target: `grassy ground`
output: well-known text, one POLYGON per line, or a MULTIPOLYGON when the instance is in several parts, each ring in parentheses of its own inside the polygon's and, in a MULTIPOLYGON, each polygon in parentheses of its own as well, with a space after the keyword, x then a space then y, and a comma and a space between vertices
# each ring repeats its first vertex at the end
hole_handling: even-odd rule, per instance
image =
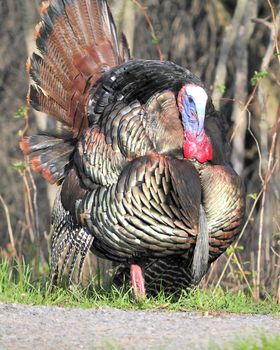
MULTIPOLYGON (((261 336, 258 340, 254 340, 250 338, 240 339, 232 343, 221 346, 216 344, 210 344, 208 348, 208 350, 280 350, 280 337, 273 337, 269 338, 265 336, 261 336)), ((115 344, 108 344, 108 345, 105 350, 123 350, 123 348, 122 347, 115 344)), ((157 348, 161 350, 166 350, 163 348, 157 348)))
POLYGON ((257 303, 253 299, 242 292, 234 294, 220 289, 214 293, 210 290, 203 290, 197 289, 188 293, 184 293, 178 298, 167 297, 162 293, 155 297, 139 302, 134 301, 132 295, 131 290, 119 290, 113 287, 108 291, 93 288, 92 286, 85 289, 78 288, 66 291, 62 289, 59 289, 53 293, 50 293, 48 283, 42 279, 35 281, 31 281, 31 272, 29 266, 14 266, 12 269, 6 261, 0 261, 0 302, 7 302, 37 305, 53 305, 67 307, 94 308, 105 307, 112 307, 124 309, 162 309, 178 311, 185 311, 190 310, 194 311, 213 312, 250 313, 280 313, 280 305, 273 301, 268 294, 265 299, 257 303))
POLYGON ((280 350, 280 337, 276 336, 276 337, 269 338, 265 336, 261 336, 259 340, 253 340, 249 338, 247 339, 240 339, 233 343, 228 345, 224 345, 221 347, 214 344, 215 345, 210 345, 209 350, 280 350))

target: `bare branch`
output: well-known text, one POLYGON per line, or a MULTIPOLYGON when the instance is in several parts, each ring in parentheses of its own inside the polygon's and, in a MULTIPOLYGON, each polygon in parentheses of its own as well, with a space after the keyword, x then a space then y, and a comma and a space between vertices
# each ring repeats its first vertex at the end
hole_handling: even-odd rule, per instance
POLYGON ((8 230, 10 241, 13 251, 14 252, 16 253, 15 243, 14 238, 14 236, 11 223, 9 209, 4 200, 1 194, 0 196, 0 200, 4 209, 4 210, 6 217, 7 224, 8 230))

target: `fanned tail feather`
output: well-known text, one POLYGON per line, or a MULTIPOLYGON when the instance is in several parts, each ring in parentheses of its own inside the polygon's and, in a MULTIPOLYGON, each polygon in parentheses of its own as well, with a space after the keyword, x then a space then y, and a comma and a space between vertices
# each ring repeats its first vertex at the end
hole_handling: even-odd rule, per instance
POLYGON ((88 88, 107 70, 122 62, 118 46, 115 25, 105 0, 51 0, 43 5, 41 12, 42 20, 36 28, 36 42, 40 55, 34 53, 27 65, 29 73, 35 84, 31 86, 28 99, 33 107, 46 113, 65 124, 73 127, 73 137, 77 137, 87 124, 85 106, 88 88))
POLYGON ((64 177, 69 167, 70 163, 71 156, 74 150, 74 145, 70 140, 64 139, 60 137, 56 137, 48 135, 34 135, 29 137, 23 138, 20 142, 20 146, 24 154, 30 156, 30 162, 32 169, 42 175, 49 183, 53 183, 60 182, 64 177))
MULTIPOLYGON (((120 53, 114 21, 108 6, 106 0, 51 0, 43 2, 41 9, 42 20, 36 27, 36 44, 39 52, 33 54, 27 63, 27 69, 33 81, 27 97, 28 102, 37 110, 44 112, 61 123, 71 134, 73 140, 78 139, 82 132, 88 125, 86 109, 86 102, 90 89, 104 72, 117 65, 129 58, 129 50, 125 39, 123 39, 123 57, 120 53)), ((47 148, 37 149, 38 154, 31 156, 31 163, 34 170, 38 172, 52 183, 58 181, 63 177, 59 170, 57 175, 53 175, 52 167, 58 168, 58 160, 51 161, 52 152, 47 152, 47 148)), ((64 161, 64 170, 66 164, 70 163, 71 151, 67 153, 65 148, 61 148, 61 157, 64 161), (68 160, 64 159, 68 156, 68 160)), ((26 155, 32 154, 27 146, 36 140, 25 139, 21 143, 21 147, 26 155)), ((54 148, 50 145, 54 158, 59 159, 59 148, 54 148)))

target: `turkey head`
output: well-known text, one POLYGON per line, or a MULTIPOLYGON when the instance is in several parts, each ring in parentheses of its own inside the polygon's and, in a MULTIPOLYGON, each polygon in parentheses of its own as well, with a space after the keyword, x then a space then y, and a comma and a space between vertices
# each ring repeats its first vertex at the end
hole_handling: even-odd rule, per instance
POLYGON ((207 100, 208 100, 208 96, 206 92, 202 87, 192 84, 188 84, 183 86, 178 95, 178 104, 180 113, 181 113, 184 130, 184 156, 188 159, 195 159, 202 163, 212 160, 212 146, 209 138, 206 134, 204 128, 204 124, 207 100))

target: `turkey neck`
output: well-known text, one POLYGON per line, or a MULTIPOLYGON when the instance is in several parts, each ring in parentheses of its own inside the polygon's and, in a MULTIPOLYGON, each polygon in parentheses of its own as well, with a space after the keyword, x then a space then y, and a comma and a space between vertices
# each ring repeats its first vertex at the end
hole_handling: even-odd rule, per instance
POLYGON ((242 181, 232 168, 227 165, 202 165, 194 164, 199 172, 201 180, 202 196, 202 202, 206 215, 209 232, 210 236, 209 241, 210 258, 214 258, 221 254, 234 240, 236 236, 240 231, 240 227, 242 224, 244 214, 245 204, 244 191, 242 181))

